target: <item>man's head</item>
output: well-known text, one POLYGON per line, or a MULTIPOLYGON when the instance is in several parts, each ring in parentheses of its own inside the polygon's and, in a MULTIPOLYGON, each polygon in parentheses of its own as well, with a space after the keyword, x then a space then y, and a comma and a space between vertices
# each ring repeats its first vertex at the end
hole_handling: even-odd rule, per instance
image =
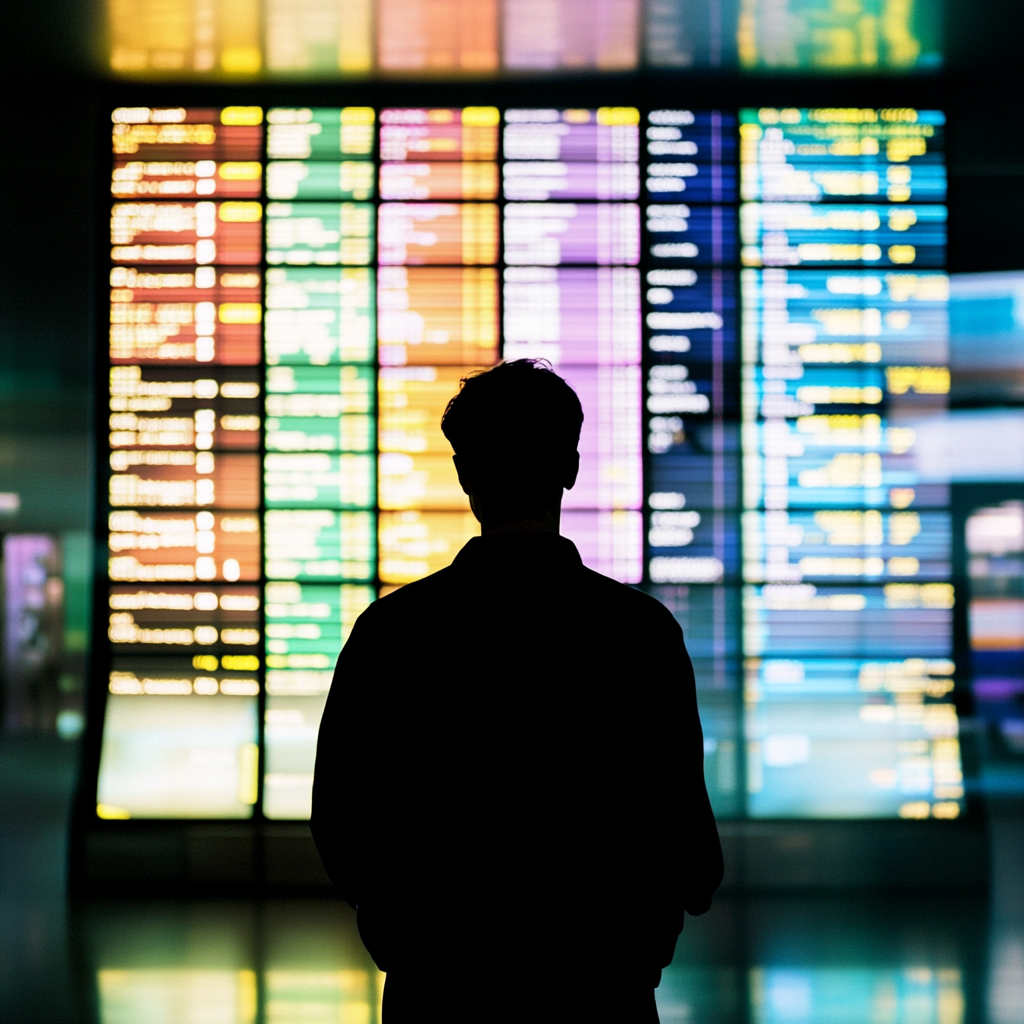
POLYGON ((579 399, 570 386, 541 360, 522 359, 502 363, 490 370, 465 378, 458 394, 450 401, 441 422, 442 429, 455 451, 455 463, 463 489, 469 495, 474 514, 485 525, 554 520, 556 530, 562 491, 574 486, 579 466, 578 443, 584 417, 579 399))

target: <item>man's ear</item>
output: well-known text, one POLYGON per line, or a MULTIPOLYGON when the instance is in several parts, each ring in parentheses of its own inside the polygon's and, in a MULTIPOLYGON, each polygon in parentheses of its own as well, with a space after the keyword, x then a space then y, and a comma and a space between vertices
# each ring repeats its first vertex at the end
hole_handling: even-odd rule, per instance
POLYGON ((580 464, 580 456, 578 451, 575 451, 570 458, 567 458, 563 473, 562 487, 567 490, 572 489, 576 482, 578 476, 580 464))
POLYGON ((472 492, 472 485, 468 473, 469 468, 466 460, 457 454, 453 454, 453 462, 455 466, 460 484, 464 492, 469 496, 472 492))

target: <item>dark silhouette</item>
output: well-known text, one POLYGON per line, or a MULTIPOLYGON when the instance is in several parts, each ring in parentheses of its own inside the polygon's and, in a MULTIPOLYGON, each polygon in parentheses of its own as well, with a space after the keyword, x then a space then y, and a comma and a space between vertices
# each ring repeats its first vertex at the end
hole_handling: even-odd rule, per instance
POLYGON ((360 616, 339 659, 319 736, 313 799, 312 832, 327 870, 345 899, 358 908, 360 934, 378 966, 387 973, 384 1024, 468 1021, 657 1022, 654 991, 688 914, 704 914, 722 877, 721 849, 703 778, 703 744, 691 664, 679 625, 659 601, 583 567, 574 544, 557 534, 562 491, 575 483, 583 415, 577 396, 561 377, 532 360, 517 360, 469 378, 447 408, 442 427, 453 446, 459 479, 483 528, 445 569, 382 598, 360 616))

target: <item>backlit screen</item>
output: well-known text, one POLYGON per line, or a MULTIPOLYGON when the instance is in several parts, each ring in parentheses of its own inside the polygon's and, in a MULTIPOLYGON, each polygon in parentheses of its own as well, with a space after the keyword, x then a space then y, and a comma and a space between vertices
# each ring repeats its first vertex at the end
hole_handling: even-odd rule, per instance
POLYGON ((338 77, 436 75, 448 78, 581 72, 622 73, 645 67, 660 69, 711 68, 762 72, 871 73, 929 73, 941 67, 941 0, 671 0, 274 0, 107 0, 106 65, 113 73, 126 78, 273 79, 327 80, 338 77))
MULTIPOLYGON (((944 411, 950 386, 943 114, 902 108, 695 110, 681 107, 334 107, 117 108, 112 115, 108 357, 102 382, 110 417, 101 455, 109 556, 102 640, 109 655, 97 805, 100 818, 308 818, 316 736, 337 655, 359 613, 380 596, 446 566, 479 528, 460 486, 439 420, 463 378, 507 358, 544 358, 574 386, 585 412, 579 481, 564 499, 562 528, 591 568, 654 594, 683 625, 698 676, 709 792, 720 816, 953 818, 961 813, 963 792, 953 682, 950 488, 916 468, 917 424, 944 411)), ((610 29, 638 5, 615 3, 558 49, 514 31, 515 3, 504 4, 505 35, 489 35, 487 5, 471 5, 454 48, 429 19, 430 4, 381 4, 397 35, 375 53, 388 67, 492 67, 499 54, 525 68, 585 58, 627 67, 610 29)), ((326 60, 322 51, 295 35, 274 61, 326 60)), ((686 5, 660 4, 658 17, 688 17, 686 5)))

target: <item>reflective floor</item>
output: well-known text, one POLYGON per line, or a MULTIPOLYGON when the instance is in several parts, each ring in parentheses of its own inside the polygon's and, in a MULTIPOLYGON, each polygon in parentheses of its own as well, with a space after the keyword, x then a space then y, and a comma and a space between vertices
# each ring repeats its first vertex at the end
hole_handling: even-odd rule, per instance
MULTIPOLYGON (((383 981, 360 944, 349 907, 333 900, 66 901, 61 884, 66 806, 73 778, 74 749, 54 742, 2 740, 0 750, 0 1022, 16 1024, 375 1024, 383 981)), ((901 898, 844 894, 722 897, 709 915, 689 922, 657 995, 663 1024, 861 1024, 1024 1024, 1024 803, 1006 802, 993 808, 993 887, 990 897, 947 894, 901 898)), ((453 963, 448 977, 439 980, 428 1020, 444 1021, 444 1002, 458 997, 459 964, 453 963)))

